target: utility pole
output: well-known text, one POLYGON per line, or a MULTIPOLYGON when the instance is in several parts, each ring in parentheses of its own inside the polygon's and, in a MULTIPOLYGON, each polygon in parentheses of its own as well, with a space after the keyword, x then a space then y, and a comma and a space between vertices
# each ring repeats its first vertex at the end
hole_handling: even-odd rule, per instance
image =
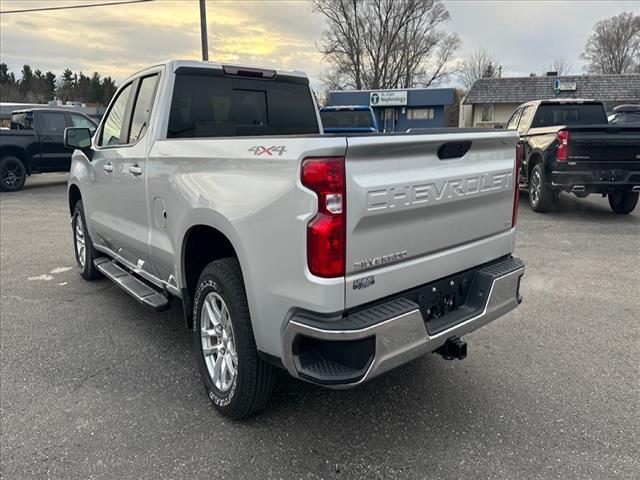
POLYGON ((202 61, 209 61, 208 50, 207 24, 206 15, 206 7, 205 0, 199 0, 200 6, 200 13, 201 33, 202 55, 202 61))

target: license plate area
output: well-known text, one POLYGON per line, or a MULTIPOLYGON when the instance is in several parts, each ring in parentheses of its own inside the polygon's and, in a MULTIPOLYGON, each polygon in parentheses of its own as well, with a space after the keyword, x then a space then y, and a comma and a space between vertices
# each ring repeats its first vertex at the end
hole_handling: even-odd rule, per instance
POLYGON ((596 172, 596 177, 599 182, 619 182, 623 181, 627 178, 628 174, 628 170, 614 169, 608 169, 606 170, 600 170, 596 172))
POLYGON ((430 284, 420 289, 418 293, 417 303, 418 303, 429 334, 436 333, 444 327, 456 322, 458 316, 462 317, 468 314, 470 309, 467 302, 473 281, 476 272, 471 271, 466 273, 455 275, 430 284))

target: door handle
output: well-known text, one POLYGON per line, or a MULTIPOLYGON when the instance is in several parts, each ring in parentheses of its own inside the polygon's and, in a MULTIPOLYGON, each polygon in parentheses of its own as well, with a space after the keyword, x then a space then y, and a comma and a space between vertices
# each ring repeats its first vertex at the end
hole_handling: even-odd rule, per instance
POLYGON ((129 172, 135 176, 141 175, 142 173, 142 167, 141 167, 137 165, 133 165, 129 167, 129 172))
POLYGON ((110 163, 105 163, 103 168, 104 168, 105 171, 111 173, 113 170, 113 165, 110 163))

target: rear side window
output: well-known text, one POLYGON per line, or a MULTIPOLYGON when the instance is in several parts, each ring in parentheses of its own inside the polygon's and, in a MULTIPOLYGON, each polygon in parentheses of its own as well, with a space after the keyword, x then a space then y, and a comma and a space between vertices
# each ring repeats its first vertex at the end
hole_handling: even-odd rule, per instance
POLYGON ((521 111, 521 109, 517 109, 514 113, 509 120, 506 126, 506 130, 515 130, 517 125, 518 121, 521 111))
POLYGON ((525 133, 532 115, 533 111, 533 106, 530 105, 524 108, 521 115, 518 125, 517 129, 518 133, 525 133))
POLYGON ((532 123, 532 128, 560 125, 586 125, 607 123, 607 120, 604 108, 601 104, 542 104, 539 107, 532 123))
POLYGON ((317 117, 310 90, 307 84, 277 80, 219 76, 177 72, 175 81, 167 134, 168 138, 273 135, 310 134, 319 132, 317 117))
POLYGON ((25 113, 13 113, 11 116, 11 124, 10 128, 18 130, 33 130, 33 112, 27 112, 25 113))
POLYGON ((121 132, 124 119, 131 90, 131 83, 121 90, 106 117, 102 133, 99 144, 101 146, 110 146, 125 143, 121 138, 121 132))
POLYGON ((39 128, 40 133, 52 135, 63 135, 64 131, 67 126, 66 121, 65 114, 61 112, 41 112, 39 118, 39 128))
POLYGON ((133 113, 128 142, 133 143, 137 142, 144 134, 147 129, 157 83, 158 75, 147 76, 141 79, 139 88, 133 113))

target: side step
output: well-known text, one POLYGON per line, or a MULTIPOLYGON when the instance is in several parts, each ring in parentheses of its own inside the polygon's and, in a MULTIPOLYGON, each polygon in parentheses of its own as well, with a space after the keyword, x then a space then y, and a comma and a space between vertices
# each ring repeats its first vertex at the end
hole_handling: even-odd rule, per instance
POLYGON ((105 276, 110 279, 141 303, 158 311, 166 310, 169 306, 169 300, 167 296, 156 290, 146 283, 123 268, 107 257, 100 257, 94 260, 94 264, 99 271, 105 276))

